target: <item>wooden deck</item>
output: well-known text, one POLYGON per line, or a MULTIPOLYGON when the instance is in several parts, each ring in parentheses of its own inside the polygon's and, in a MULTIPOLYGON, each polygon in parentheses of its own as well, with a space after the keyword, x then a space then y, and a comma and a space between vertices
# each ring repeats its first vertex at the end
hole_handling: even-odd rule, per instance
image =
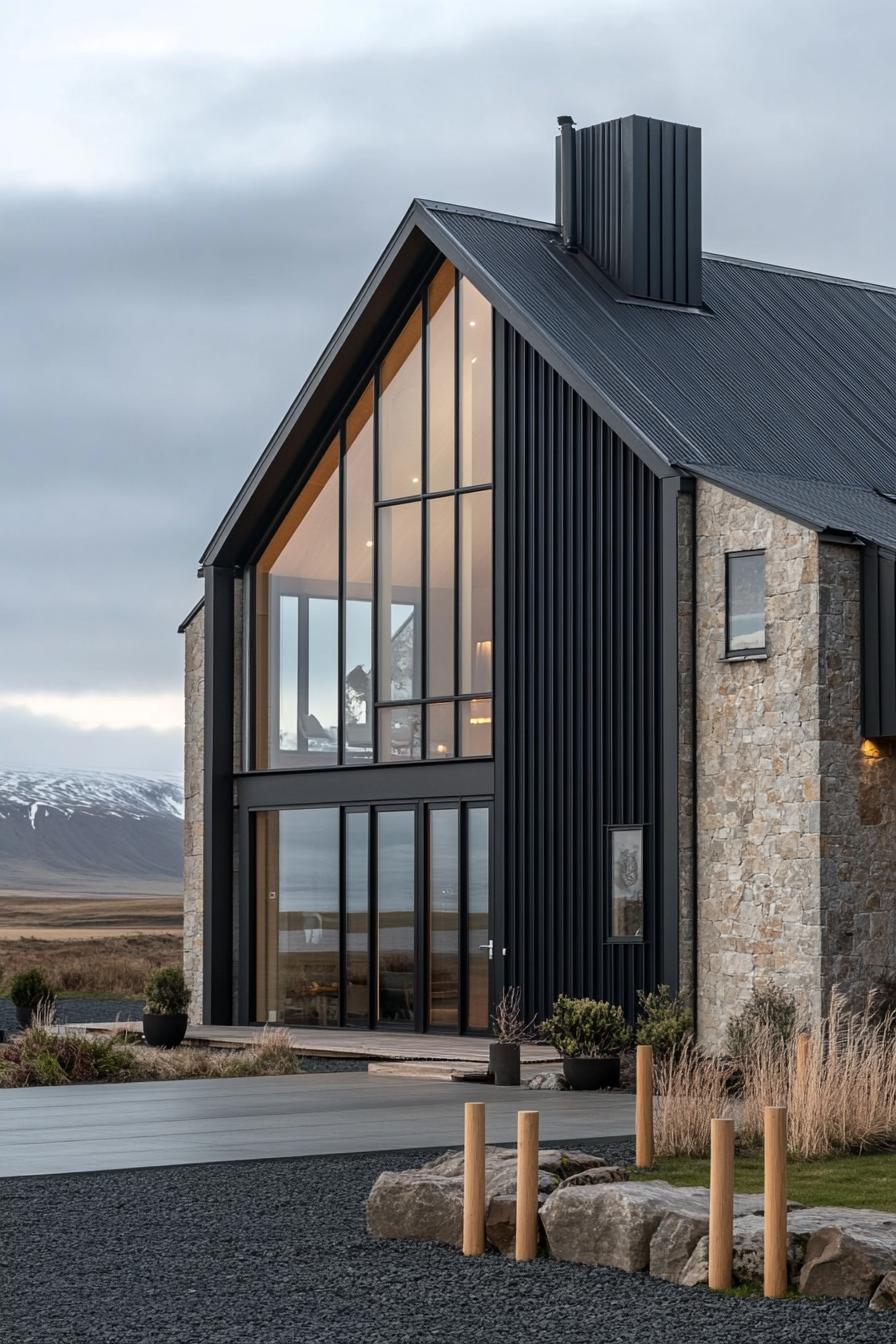
MULTIPOLYGON (((304 1056, 363 1059, 372 1061, 417 1063, 428 1062, 441 1064, 440 1075, 450 1065, 487 1065, 489 1040, 485 1037, 374 1031, 287 1028, 293 1049, 304 1056)), ((188 1027, 187 1039, 197 1045, 231 1048, 248 1044, 257 1039, 265 1028, 257 1027, 212 1026, 188 1027)), ((91 1034, 111 1035, 124 1031, 140 1033, 143 1024, 136 1020, 98 1023, 71 1024, 70 1029, 85 1031, 91 1034)), ((523 1065, 559 1065, 559 1057, 552 1047, 540 1044, 522 1045, 521 1058, 523 1065)))

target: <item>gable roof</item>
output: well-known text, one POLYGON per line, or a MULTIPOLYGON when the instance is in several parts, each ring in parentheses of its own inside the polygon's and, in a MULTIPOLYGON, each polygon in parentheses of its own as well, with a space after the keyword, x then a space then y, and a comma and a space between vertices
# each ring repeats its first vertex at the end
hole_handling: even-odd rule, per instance
POLYGON ((886 495, 896 494, 896 290, 704 253, 702 312, 629 299, 585 255, 563 251, 555 225, 430 201, 416 201, 202 557, 204 563, 236 560, 243 515, 265 501, 290 464, 318 423, 322 386, 335 396, 335 385, 385 312, 388 294, 443 253, 478 286, 493 306, 661 476, 686 470, 820 530, 830 530, 896 548, 896 505, 886 495))

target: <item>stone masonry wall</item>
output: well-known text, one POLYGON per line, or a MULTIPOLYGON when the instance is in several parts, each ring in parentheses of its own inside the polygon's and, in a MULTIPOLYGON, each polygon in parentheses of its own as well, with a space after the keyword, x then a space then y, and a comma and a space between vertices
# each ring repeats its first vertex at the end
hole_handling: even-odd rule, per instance
POLYGON ((890 744, 861 741, 861 559, 859 549, 822 542, 816 533, 700 481, 696 490, 696 607, 697 1021, 701 1040, 717 1044, 728 1018, 760 983, 774 983, 795 993, 804 1011, 815 1016, 826 1010, 835 983, 857 1004, 881 974, 896 972, 896 755, 890 744), (767 660, 724 661, 726 551, 765 549, 767 660))
MULTIPOLYGON (((242 769, 243 753, 243 579, 237 578, 234 585, 234 685, 233 708, 233 768, 235 773, 242 769)), ((232 1010, 234 1022, 238 1021, 238 980, 240 945, 239 910, 239 829, 237 788, 234 781, 233 802, 234 809, 232 830, 233 836, 233 998, 232 1010)))
POLYGON ((820 706, 822 957, 822 999, 827 1006, 832 988, 837 985, 857 1007, 882 974, 896 974, 896 756, 892 742, 863 743, 861 733, 861 553, 857 548, 820 544, 820 706))
POLYGON ((820 884, 818 539, 814 532, 699 481, 696 499, 696 667, 697 671, 696 736, 698 1032, 707 1045, 719 1042, 730 1013, 745 1001, 756 982, 771 981, 795 993, 804 1009, 817 1013, 820 1007, 821 932, 820 884), (727 551, 765 549, 767 660, 725 661, 725 555, 727 551))
POLYGON ((184 973, 192 992, 190 1018, 192 1022, 201 1022, 203 978, 203 932, 202 909, 203 854, 204 654, 204 608, 200 609, 185 630, 185 660, 184 821, 184 973))

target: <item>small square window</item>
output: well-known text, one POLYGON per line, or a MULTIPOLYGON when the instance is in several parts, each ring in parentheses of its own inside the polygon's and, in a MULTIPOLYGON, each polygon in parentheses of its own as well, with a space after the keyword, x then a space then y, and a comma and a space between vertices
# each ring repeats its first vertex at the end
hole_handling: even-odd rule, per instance
POLYGON ((422 754, 421 707, 418 703, 405 706, 379 710, 379 759, 384 761, 393 760, 419 760, 422 754))
POLYGON ((455 711, 453 702, 441 702, 430 704, 426 711, 427 733, 427 757, 436 760, 454 757, 454 723, 455 711))
POLYGON ((460 730, 461 756, 466 757, 489 756, 492 751, 492 702, 490 698, 463 700, 460 705, 460 715, 461 725, 460 730))
POLYGON ((615 939, 642 939, 644 935, 644 861, 643 827, 615 827, 610 830, 611 891, 610 936, 615 939))
POLYGON ((765 551, 750 552, 729 553, 726 558, 726 656, 735 657, 766 653, 765 606, 765 551))

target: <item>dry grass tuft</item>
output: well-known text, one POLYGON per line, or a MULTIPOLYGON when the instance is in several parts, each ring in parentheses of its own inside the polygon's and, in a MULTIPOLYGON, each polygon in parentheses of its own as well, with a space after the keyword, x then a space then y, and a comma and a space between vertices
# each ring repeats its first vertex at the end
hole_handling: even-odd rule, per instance
POLYGON ((757 1029, 744 1056, 736 1063, 689 1046, 657 1065, 654 1079, 657 1093, 656 1144, 658 1156, 703 1156, 708 1152, 710 1118, 733 1116, 739 1145, 749 1150, 762 1146, 764 1107, 784 1104, 788 1109, 788 1149, 794 1158, 811 1159, 896 1146, 896 1012, 882 1012, 872 998, 861 1011, 850 1011, 845 996, 834 990, 828 1015, 810 1033, 805 1067, 797 1076, 797 1039, 786 1040, 773 1030, 757 1029))
POLYGON ((64 1085, 71 1083, 250 1077, 299 1073, 302 1061, 289 1047, 289 1033, 283 1028, 266 1029, 252 1045, 236 1050, 213 1050, 189 1046, 167 1051, 129 1043, 122 1038, 113 1039, 84 1036, 76 1031, 54 1029, 52 1009, 41 1011, 31 1026, 0 1047, 0 1088, 64 1085))

